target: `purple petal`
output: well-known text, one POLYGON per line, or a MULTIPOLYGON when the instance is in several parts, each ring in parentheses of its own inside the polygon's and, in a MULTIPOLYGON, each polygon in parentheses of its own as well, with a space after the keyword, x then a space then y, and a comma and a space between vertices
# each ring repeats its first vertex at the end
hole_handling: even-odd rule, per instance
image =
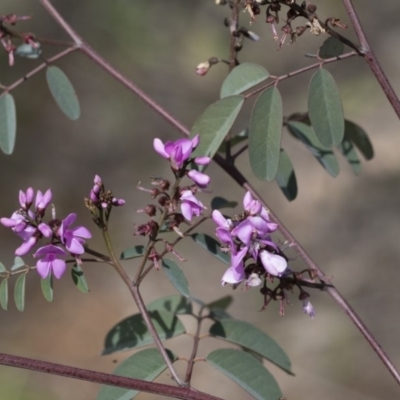
POLYGON ((241 267, 235 268, 231 267, 227 269, 223 276, 221 280, 221 284, 223 285, 227 283, 232 284, 237 284, 241 282, 245 277, 244 269, 243 266, 239 266, 241 267))
POLYGON ((245 247, 235 254, 232 253, 231 258, 231 267, 236 268, 242 264, 242 261, 248 250, 248 247, 245 247))
POLYGON ((165 151, 165 147, 163 143, 160 139, 156 138, 153 141, 153 145, 154 149, 158 154, 167 159, 169 158, 169 154, 165 151))
POLYGON ((50 268, 51 266, 50 262, 45 259, 41 260, 38 260, 36 264, 38 274, 40 275, 42 279, 46 279, 48 276, 50 272, 50 268))
POLYGON ((38 239, 34 236, 33 236, 26 241, 19 247, 16 249, 15 254, 15 255, 20 256, 26 255, 36 243, 38 239))
POLYGON ((100 177, 101 176, 95 175, 94 182, 94 183, 96 186, 100 186, 102 185, 102 181, 100 177))
POLYGON ((229 225, 228 221, 222 214, 219 210, 214 210, 212 213, 212 218, 215 223, 220 227, 222 227, 228 229, 230 228, 230 223, 229 225))
POLYGON ((73 228, 71 231, 73 235, 74 236, 75 236, 86 239, 90 239, 92 236, 89 230, 86 228, 82 226, 80 226, 73 228))
POLYGON ((59 259, 55 259, 52 263, 52 268, 54 275, 57 279, 60 279, 65 272, 66 270, 66 264, 64 260, 59 259))
POLYGON ((220 239, 221 242, 233 245, 233 240, 230 231, 224 228, 220 227, 217 227, 215 231, 216 236, 220 239))
POLYGON ((268 252, 268 251, 264 250, 259 253, 259 255, 262 263, 266 271, 270 274, 274 276, 281 276, 284 271, 286 270, 287 266, 287 261, 281 256, 274 254, 268 252))
POLYGON ((194 160, 195 163, 199 165, 207 165, 211 162, 211 158, 209 157, 203 156, 199 156, 201 157, 196 157, 194 160))
POLYGON ((207 175, 195 170, 191 170, 190 172, 189 170, 188 176, 197 184, 201 187, 205 187, 209 184, 210 180, 210 177, 207 175))
POLYGON ((44 223, 40 223, 38 227, 39 230, 43 235, 44 236, 48 238, 52 236, 53 233, 51 229, 48 225, 44 223))
POLYGON ((245 245, 249 245, 251 240, 253 229, 252 225, 248 219, 247 219, 243 221, 232 230, 232 234, 233 236, 237 236, 245 245))
POLYGON ((49 255, 47 254, 62 255, 64 256, 68 254, 61 248, 57 246, 50 244, 48 244, 38 249, 34 255, 34 257, 45 256, 49 255))
POLYGON ((193 215, 193 211, 192 207, 188 202, 184 201, 181 205, 181 210, 183 217, 189 221, 191 221, 193 215))
POLYGON ((193 149, 197 147, 199 143, 200 139, 200 135, 198 134, 196 134, 193 138, 191 142, 192 142, 192 145, 193 149))

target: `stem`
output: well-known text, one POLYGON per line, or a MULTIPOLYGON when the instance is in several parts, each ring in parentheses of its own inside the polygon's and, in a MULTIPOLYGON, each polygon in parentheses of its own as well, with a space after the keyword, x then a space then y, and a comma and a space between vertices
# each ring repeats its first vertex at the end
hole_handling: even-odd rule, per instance
POLYGON ((196 318, 197 325, 196 332, 195 332, 193 345, 192 352, 188 361, 188 364, 185 379, 185 383, 190 384, 191 376, 192 378, 193 369, 200 341, 201 326, 203 319, 202 315, 203 309, 203 307, 201 307, 199 313, 199 314, 196 318))
POLYGON ((302 68, 280 76, 275 78, 273 81, 266 84, 248 93, 244 96, 246 100, 251 97, 269 87, 274 85, 278 82, 282 81, 310 70, 321 67, 321 65, 330 63, 338 61, 344 59, 359 55, 356 51, 352 51, 341 55, 326 59, 302 68))
POLYGON ((168 355, 149 315, 139 291, 138 287, 134 285, 128 275, 119 262, 116 256, 107 230, 103 228, 102 232, 105 243, 111 257, 112 265, 127 286, 139 310, 154 341, 164 360, 170 371, 172 376, 181 387, 183 384, 174 368, 168 355))
POLYGON ((50 58, 45 62, 41 64, 21 78, 19 79, 9 86, 5 87, 3 92, 1 93, 0 97, 9 92, 13 90, 17 87, 42 70, 47 67, 49 63, 52 63, 64 57, 78 48, 75 47, 70 47, 50 58))
POLYGON ((369 44, 357 14, 351 0, 342 0, 348 14, 353 27, 363 50, 363 57, 366 62, 367 63, 390 103, 398 118, 400 119, 400 101, 388 79, 378 61, 369 44))
POLYGON ((222 400, 222 399, 200 392, 188 387, 179 387, 135 379, 84 369, 48 362, 47 362, 8 354, 0 353, 0 365, 8 366, 31 370, 76 379, 83 380, 100 384, 105 384, 145 392, 187 400, 222 400))

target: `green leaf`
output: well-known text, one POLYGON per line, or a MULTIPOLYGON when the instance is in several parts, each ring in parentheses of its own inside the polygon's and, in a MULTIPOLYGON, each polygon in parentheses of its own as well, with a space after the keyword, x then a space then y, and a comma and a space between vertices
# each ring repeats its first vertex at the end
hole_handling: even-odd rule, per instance
MULTIPOLYGON (((119 351, 145 346, 154 343, 141 314, 136 314, 123 320, 114 326, 107 334, 102 355, 110 354, 119 351)), ((159 310, 157 311, 149 311, 150 317, 161 340, 163 340, 178 336, 186 332, 184 326, 175 315, 169 312, 159 310)))
POLYGON ((0 304, 3 309, 6 310, 8 309, 8 278, 4 278, 6 279, 3 279, 0 285, 0 304))
POLYGON ((254 104, 249 126, 249 152, 250 164, 253 172, 257 178, 270 181, 274 180, 278 172, 280 152, 283 117, 282 99, 279 90, 275 87, 271 87, 262 92, 254 104))
POLYGON ((53 300, 53 279, 52 274, 49 274, 47 278, 43 279, 41 279, 41 286, 42 292, 45 298, 48 302, 52 302, 53 300))
POLYGON ((256 359, 251 355, 243 351, 230 349, 219 349, 212 352, 206 357, 206 361, 210 363, 214 367, 239 385, 257 400, 278 400, 282 395, 281 391, 276 381, 269 371, 256 359))
POLYGON ((173 314, 192 314, 192 305, 190 299, 180 295, 176 294, 158 299, 148 304, 146 308, 150 311, 157 311, 155 310, 167 311, 173 314))
POLYGON ((68 78, 63 71, 59 68, 55 66, 49 66, 46 71, 46 76, 48 85, 51 93, 54 99, 61 110, 66 116, 72 120, 77 120, 80 116, 80 105, 74 88, 68 78))
POLYGON ((6 272, 7 271, 3 263, 0 262, 0 273, 6 272))
POLYGON ((74 283, 80 291, 84 293, 88 293, 90 291, 85 277, 82 269, 78 264, 74 264, 71 270, 71 272, 72 278, 74 283))
POLYGON ((359 150, 366 160, 372 159, 374 155, 374 152, 371 141, 370 141, 366 132, 358 125, 350 121, 345 120, 345 131, 346 135, 353 143, 359 150))
POLYGON ((358 155, 352 142, 350 141, 345 132, 345 134, 344 138, 342 142, 338 147, 339 150, 342 154, 347 160, 356 176, 360 174, 361 172, 361 164, 358 155))
POLYGON ((225 79, 222 85, 221 90, 220 97, 223 98, 233 95, 239 94, 253 87, 267 79, 269 75, 268 71, 263 67, 257 64, 249 63, 242 63, 234 68, 225 79))
POLYGON ((340 56, 344 51, 344 45, 340 40, 336 38, 331 36, 323 42, 322 46, 320 47, 319 52, 318 54, 320 58, 325 59, 340 56))
POLYGON ((14 298, 16 306, 19 311, 24 311, 25 301, 25 291, 26 273, 23 273, 23 274, 19 276, 15 284, 14 291, 14 298))
MULTIPOLYGON (((126 377, 148 381, 152 381, 164 371, 167 367, 164 360, 158 350, 154 348, 141 350, 125 360, 114 370, 113 374, 126 377)), ((97 400, 130 400, 137 396, 140 392, 139 391, 103 385, 97 397, 97 400)), ((172 352, 166 349, 169 357, 173 363, 177 358, 172 352)))
POLYGON ((233 297, 229 295, 224 297, 223 297, 206 305, 209 309, 217 308, 218 309, 222 309, 224 310, 228 308, 233 301, 233 297))
POLYGON ((212 158, 218 150, 225 137, 231 128, 244 102, 244 97, 238 95, 221 99, 210 105, 197 119, 192 127, 190 137, 193 138, 196 134, 200 134, 200 143, 192 155, 193 157, 202 156, 208 156, 212 158))
POLYGON ((292 201, 297 197, 298 190, 296 177, 294 169, 290 159, 285 151, 281 149, 280 161, 279 162, 278 172, 276 177, 276 181, 281 190, 287 199, 287 200, 292 201))
POLYGON ((131 248, 125 249, 121 254, 120 258, 121 260, 125 260, 135 258, 142 257, 145 252, 145 246, 142 245, 138 245, 131 248))
POLYGON ((34 47, 30 44, 23 44, 19 46, 18 46, 14 53, 14 54, 18 56, 23 57, 30 59, 36 59, 41 55, 42 51, 40 47, 40 43, 36 43, 36 47, 34 47))
POLYGON ((198 233, 191 235, 192 239, 199 245, 204 249, 213 255, 221 261, 226 264, 230 265, 230 255, 221 251, 219 242, 210 236, 206 234, 198 233))
POLYGON ((217 196, 218 197, 214 197, 211 202, 211 209, 214 210, 218 210, 222 208, 234 208, 239 204, 235 201, 229 201, 224 198, 217 196))
POLYGON ((318 161, 327 171, 331 175, 335 177, 339 174, 340 168, 337 160, 335 155, 332 150, 327 147, 323 146, 318 140, 312 127, 311 127, 301 122, 292 121, 288 123, 288 128, 290 133, 306 145, 306 146, 318 161))
POLYGON ((269 336, 260 329, 249 323, 233 319, 226 319, 216 322, 211 326, 209 331, 211 335, 228 341, 237 345, 242 346, 254 352, 267 359, 285 371, 291 374, 291 364, 289 358, 279 345, 269 336))
POLYGON ((173 260, 167 259, 162 259, 162 265, 163 269, 170 281, 177 290, 181 294, 186 297, 189 297, 190 295, 187 279, 181 269, 173 260))
POLYGON ((11 271, 13 271, 17 269, 25 266, 25 263, 21 257, 17 256, 14 259, 14 263, 12 267, 11 266, 11 271))
POLYGON ((14 149, 16 136, 16 109, 14 99, 12 95, 8 93, 0 96, 0 147, 3 152, 8 155, 12 154, 14 149))
POLYGON ((327 147, 337 146, 342 142, 344 134, 344 117, 342 104, 339 92, 334 79, 330 73, 324 69, 319 69, 313 76, 309 85, 308 102, 309 117, 316 134, 321 143, 327 147))

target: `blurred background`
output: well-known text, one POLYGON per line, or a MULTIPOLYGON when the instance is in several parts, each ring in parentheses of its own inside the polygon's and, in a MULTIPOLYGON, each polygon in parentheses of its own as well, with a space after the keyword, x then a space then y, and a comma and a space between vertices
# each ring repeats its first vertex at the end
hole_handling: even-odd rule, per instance
MULTIPOLYGON (((335 180, 324 171, 306 149, 285 134, 283 143, 295 167, 299 188, 298 198, 292 203, 287 202, 275 183, 261 182, 252 177, 246 153, 238 159, 239 165, 271 207, 323 269, 365 322, 396 364, 400 367, 399 274, 400 248, 398 244, 400 229, 400 124, 377 83, 362 59, 350 59, 327 66, 336 78, 342 97, 346 117, 364 127, 371 137, 375 150, 375 159, 363 164, 361 176, 355 177, 347 163, 341 159, 341 173, 335 180)), ((99 174, 116 196, 126 199, 126 206, 113 212, 112 233, 117 252, 144 241, 133 236, 134 225, 146 221, 136 210, 149 202, 148 196, 135 188, 139 181, 146 187, 150 176, 170 176, 167 164, 153 153, 152 138, 177 139, 177 132, 137 98, 81 54, 75 53, 57 63, 73 82, 81 102, 82 116, 77 122, 69 121, 59 110, 50 95, 43 72, 13 91, 17 107, 18 129, 16 147, 13 156, 0 155, 0 215, 9 216, 18 206, 18 190, 32 186, 36 189, 52 188, 59 218, 76 211, 80 224, 91 227, 94 237, 90 244, 93 249, 103 250, 104 246, 83 204, 83 197, 88 195, 95 174, 99 174)), ((229 35, 222 22, 230 9, 216 6, 213 1, 135 1, 121 0, 55 1, 54 4, 66 19, 100 54, 185 124, 191 126, 199 114, 218 97, 220 85, 227 72, 225 65, 217 65, 203 78, 194 73, 196 65, 212 56, 228 57, 229 35)), ((366 400, 398 398, 399 389, 362 337, 325 292, 311 292, 317 316, 313 321, 302 313, 301 304, 294 295, 284 317, 279 316, 278 304, 271 304, 265 312, 259 312, 263 301, 258 291, 220 287, 220 279, 225 267, 188 241, 179 245, 178 251, 188 260, 182 267, 189 281, 192 294, 208 302, 231 293, 236 300, 229 311, 236 317, 252 323, 266 331, 282 346, 292 360, 295 377, 288 376, 270 365, 287 399, 324 400, 343 399, 366 400)), ((51 305, 43 298, 37 273, 30 273, 27 281, 26 310, 18 313, 10 298, 10 311, 0 311, 0 351, 75 366, 109 372, 132 352, 101 357, 104 337, 114 324, 137 311, 128 291, 110 267, 88 263, 84 268, 91 292, 85 295, 77 291, 68 275, 55 283, 55 300, 51 305)), ((0 400, 95 399, 99 385, 0 366, 0 400)), ((372 46, 395 89, 399 88, 398 19, 400 3, 395 0, 380 2, 354 0, 372 46)), ((315 53, 326 37, 305 34, 294 44, 278 50, 262 14, 250 29, 262 37, 260 43, 246 41, 239 60, 260 63, 273 75, 280 75, 314 62, 304 53, 315 53)), ((32 20, 17 24, 18 30, 34 32, 39 37, 69 40, 36 0, 1 0, 0 14, 32 15, 32 20)), ((251 399, 248 394, 203 363, 197 363, 193 382, 196 387, 227 399, 251 399)), ((308 83, 313 71, 280 83, 285 115, 306 109, 308 83)), ((207 205, 216 194, 241 202, 243 191, 217 167, 211 165, 213 194, 203 194, 202 199, 207 205)), ((9 68, 6 52, 0 52, 0 82, 7 86, 37 65, 39 61, 17 58, 15 67, 9 68)), ((176 292, 162 272, 153 271, 142 285, 145 302, 176 292)), ((2 226, 0 260, 9 268, 20 240, 2 226)), ((336 17, 349 24, 341 2, 322 0, 317 3, 320 18, 336 17)), ((167 348, 188 356, 192 341, 188 336, 169 341, 167 348)), ((200 349, 200 357, 220 345, 216 340, 206 338, 200 349)), ((238 131, 246 125, 251 108, 250 103, 243 110, 235 127, 238 131)), ((43 56, 50 57, 58 49, 45 47, 43 56)), ((249 27, 249 14, 241 14, 242 25, 249 27)), ((137 263, 127 264, 128 273, 134 273, 137 263)), ((200 231, 212 233, 212 224, 206 224, 200 231)), ((157 381, 171 383, 167 373, 157 381)), ((161 398, 142 393, 140 399, 161 398)), ((194 321, 183 318, 190 331, 194 321)), ((185 364, 177 363, 178 370, 183 372, 185 364)), ((351 29, 344 33, 354 39, 351 29)))

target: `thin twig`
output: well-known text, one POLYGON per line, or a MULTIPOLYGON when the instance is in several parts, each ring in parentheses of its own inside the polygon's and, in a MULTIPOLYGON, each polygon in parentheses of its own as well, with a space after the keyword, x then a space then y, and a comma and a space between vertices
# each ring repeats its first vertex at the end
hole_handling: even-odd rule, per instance
POLYGON ((46 68, 49 64, 54 62, 64 57, 77 49, 76 47, 71 47, 62 51, 54 56, 50 58, 45 62, 39 65, 39 66, 32 70, 24 76, 16 81, 12 84, 4 88, 4 90, 0 95, 0 97, 7 93, 8 93, 16 88, 23 83, 27 81, 27 80, 41 71, 46 68))
POLYGON ((145 392, 186 400, 223 400, 214 396, 200 392, 188 387, 180 387, 134 379, 91 370, 84 369, 48 362, 2 353, 0 353, 0 365, 15 367, 25 369, 87 381, 100 384, 104 384, 114 386, 145 392))
POLYGON ((322 65, 338 61, 344 59, 359 55, 356 51, 352 51, 341 55, 326 59, 302 68, 280 76, 273 79, 273 81, 266 83, 268 84, 263 85, 256 89, 248 93, 244 96, 246 100, 251 97, 269 87, 276 85, 276 83, 287 79, 313 69, 318 68, 322 65))
POLYGON ((400 119, 400 101, 398 97, 371 48, 365 34, 354 7, 351 0, 342 0, 361 46, 363 51, 363 57, 366 62, 367 63, 390 103, 398 118, 400 119))

